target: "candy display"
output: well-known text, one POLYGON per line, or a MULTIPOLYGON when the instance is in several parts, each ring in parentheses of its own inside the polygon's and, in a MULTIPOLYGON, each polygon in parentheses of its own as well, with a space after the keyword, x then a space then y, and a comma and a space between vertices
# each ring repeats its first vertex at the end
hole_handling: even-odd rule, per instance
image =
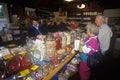
MULTIPOLYGON (((28 37, 26 39, 26 44, 23 46, 18 46, 11 48, 5 48, 0 50, 0 52, 5 53, 5 55, 1 54, 0 59, 0 79, 15 80, 43 80, 43 78, 49 74, 50 74, 51 71, 53 71, 60 66, 63 66, 63 64, 67 58, 68 58, 71 53, 73 54, 76 53, 72 50, 74 46, 74 41, 75 34, 74 33, 71 38, 71 34, 68 32, 57 32, 55 33, 49 33, 49 34, 45 36, 46 35, 38 35, 36 39, 34 39, 34 40, 28 37), (73 41, 71 41, 72 39, 73 41)), ((72 69, 73 67, 68 65, 67 67, 68 69, 72 69)), ((78 47, 77 49, 79 49, 78 47)), ((71 56, 70 58, 72 58, 71 56)))

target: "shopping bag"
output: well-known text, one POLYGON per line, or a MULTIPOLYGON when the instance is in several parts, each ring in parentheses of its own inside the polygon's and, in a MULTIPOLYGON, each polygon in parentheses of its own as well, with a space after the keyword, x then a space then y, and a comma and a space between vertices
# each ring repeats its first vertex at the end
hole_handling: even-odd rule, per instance
POLYGON ((88 55, 87 62, 88 66, 91 68, 92 68, 102 65, 104 60, 104 55, 100 52, 102 51, 98 51, 96 52, 92 55, 88 55))

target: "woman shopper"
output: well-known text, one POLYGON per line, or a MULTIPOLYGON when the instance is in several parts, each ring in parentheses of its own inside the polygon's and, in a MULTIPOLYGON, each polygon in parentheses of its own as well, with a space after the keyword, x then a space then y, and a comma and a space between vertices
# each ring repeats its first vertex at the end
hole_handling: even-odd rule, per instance
POLYGON ((91 71, 90 67, 87 65, 87 55, 90 55, 95 54, 93 53, 99 50, 99 43, 98 36, 97 36, 99 32, 99 31, 96 25, 91 23, 90 23, 88 24, 87 24, 86 28, 86 32, 87 36, 86 39, 82 40, 80 40, 80 45, 82 45, 81 48, 82 48, 82 52, 80 53, 80 57, 81 59, 79 68, 80 80, 89 80, 90 79, 91 71))

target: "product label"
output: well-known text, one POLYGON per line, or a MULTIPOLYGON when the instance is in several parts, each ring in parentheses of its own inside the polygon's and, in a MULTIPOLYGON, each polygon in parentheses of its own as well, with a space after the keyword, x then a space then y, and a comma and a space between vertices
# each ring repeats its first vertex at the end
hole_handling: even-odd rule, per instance
POLYGON ((11 54, 7 54, 9 55, 4 56, 3 59, 6 60, 12 58, 14 56, 11 54))
POLYGON ((22 76, 26 75, 30 73, 30 71, 31 70, 27 69, 25 70, 24 70, 20 72, 20 76, 22 76))
POLYGON ((27 53, 27 51, 25 50, 23 51, 21 51, 17 54, 19 54, 23 55, 27 53))
POLYGON ((36 70, 40 67, 37 65, 35 65, 31 67, 31 70, 35 71, 36 70))
POLYGON ((26 80, 31 80, 31 78, 29 77, 27 77, 26 80))

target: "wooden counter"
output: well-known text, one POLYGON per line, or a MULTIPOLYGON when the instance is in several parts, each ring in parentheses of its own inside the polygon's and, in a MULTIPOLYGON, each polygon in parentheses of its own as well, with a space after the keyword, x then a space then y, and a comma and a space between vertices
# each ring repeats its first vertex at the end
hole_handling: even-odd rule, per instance
POLYGON ((49 72, 48 75, 47 75, 41 80, 50 80, 57 72, 61 70, 63 66, 71 60, 75 55, 75 53, 70 53, 72 54, 68 54, 70 55, 63 61, 54 69, 49 72))

